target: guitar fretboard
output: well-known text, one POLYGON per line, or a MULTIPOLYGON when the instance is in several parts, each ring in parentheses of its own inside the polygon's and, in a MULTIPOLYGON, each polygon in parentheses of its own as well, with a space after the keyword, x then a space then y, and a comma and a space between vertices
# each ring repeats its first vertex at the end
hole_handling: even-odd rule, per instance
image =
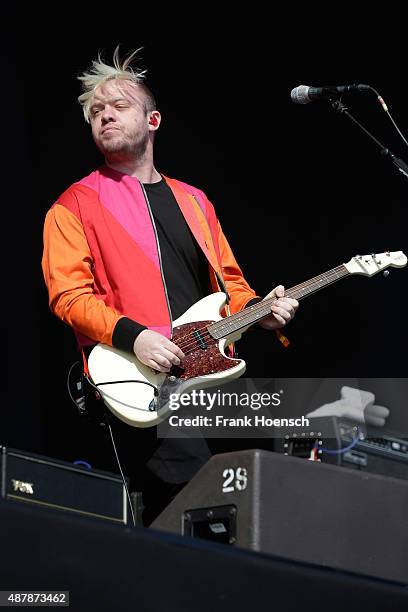
MULTIPOLYGON (((235 332, 248 327, 270 315, 272 303, 276 301, 276 298, 269 298, 247 308, 242 311, 211 324, 207 328, 212 337, 218 340, 226 337, 235 332)), ((299 300, 318 291, 323 288, 351 274, 343 264, 337 267, 285 291, 285 296, 299 300)))

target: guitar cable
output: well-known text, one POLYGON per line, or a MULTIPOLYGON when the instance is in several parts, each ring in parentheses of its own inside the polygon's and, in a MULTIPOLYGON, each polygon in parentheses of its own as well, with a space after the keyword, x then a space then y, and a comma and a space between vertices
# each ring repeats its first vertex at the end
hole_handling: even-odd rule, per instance
MULTIPOLYGON (((79 384, 84 395, 76 400, 73 398, 69 384, 72 370, 76 365, 81 365, 80 361, 76 361, 70 367, 67 378, 67 387, 70 398, 79 410, 80 416, 87 416, 91 417, 95 416, 90 414, 86 406, 86 392, 84 388, 84 382, 91 387, 98 393, 99 397, 98 399, 101 399, 100 395, 99 386, 106 385, 126 383, 137 383, 144 384, 153 388, 155 398, 157 398, 159 393, 158 387, 147 381, 131 379, 127 380, 110 381, 94 384, 90 379, 89 375, 83 369, 81 372, 81 381, 79 384)), ((107 398, 117 401, 127 407, 145 412, 145 410, 120 401, 106 393, 105 394, 107 398)))
MULTIPOLYGON (((84 393, 77 400, 73 397, 70 386, 72 370, 77 365, 81 366, 81 362, 77 361, 70 366, 67 377, 67 388, 70 399, 75 405, 79 411, 80 416, 91 416, 87 410, 86 405, 86 394, 84 388, 84 380, 99 393, 98 387, 90 381, 88 376, 81 369, 81 380, 77 384, 78 391, 82 391, 84 393)), ((98 418, 98 424, 103 425, 108 427, 112 445, 117 463, 125 490, 131 514, 133 526, 136 526, 136 521, 128 487, 122 468, 115 442, 112 429, 104 402, 101 399, 103 408, 103 418, 98 418)), ((117 381, 120 382, 144 382, 142 381, 117 381)), ((111 383, 102 383, 105 384, 113 384, 111 383)), ((150 383, 146 383, 153 387, 150 383)), ((157 390, 155 387, 155 395, 157 390)))
POLYGON ((116 459, 120 472, 122 479, 126 492, 128 502, 132 518, 133 526, 136 527, 136 521, 132 504, 129 490, 127 484, 126 479, 123 472, 119 458, 112 430, 106 410, 105 406, 104 404, 104 409, 106 421, 110 435, 111 440, 116 459))
MULTIPOLYGON (((159 393, 158 388, 152 384, 146 381, 130 380, 115 381, 111 381, 100 383, 94 384, 90 381, 88 376, 86 374, 85 377, 88 384, 94 388, 98 393, 100 395, 98 387, 104 385, 116 384, 125 383, 139 383, 148 385, 154 389, 154 397, 157 398, 159 393)), ((119 400, 105 392, 103 393, 107 398, 115 401, 119 403, 128 408, 145 412, 147 411, 143 408, 140 408, 119 400)), ((149 411, 154 412, 156 407, 152 406, 151 409, 149 406, 149 411)))
POLYGON ((332 449, 321 447, 319 448, 316 442, 314 449, 328 454, 335 455, 340 455, 345 453, 352 449, 360 440, 361 433, 359 427, 357 427, 357 432, 350 443, 346 446, 339 449, 332 449))

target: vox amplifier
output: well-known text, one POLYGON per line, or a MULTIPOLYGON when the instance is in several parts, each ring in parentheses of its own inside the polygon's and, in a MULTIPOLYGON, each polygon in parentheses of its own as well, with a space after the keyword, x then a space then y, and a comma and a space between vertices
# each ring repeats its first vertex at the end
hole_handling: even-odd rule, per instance
POLYGON ((125 487, 120 477, 113 473, 91 469, 70 463, 6 447, 0 445, 0 489, 1 497, 7 500, 19 501, 39 506, 63 510, 90 517, 105 519, 117 523, 127 524, 127 504, 125 487))

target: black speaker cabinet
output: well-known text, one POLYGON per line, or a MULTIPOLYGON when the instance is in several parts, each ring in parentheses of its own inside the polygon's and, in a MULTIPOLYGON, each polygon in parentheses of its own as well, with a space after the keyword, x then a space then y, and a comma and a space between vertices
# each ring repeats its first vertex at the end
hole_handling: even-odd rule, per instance
POLYGON ((299 459, 261 450, 248 450, 213 456, 150 527, 156 529, 213 540, 274 555, 401 582, 408 583, 408 481, 299 459))

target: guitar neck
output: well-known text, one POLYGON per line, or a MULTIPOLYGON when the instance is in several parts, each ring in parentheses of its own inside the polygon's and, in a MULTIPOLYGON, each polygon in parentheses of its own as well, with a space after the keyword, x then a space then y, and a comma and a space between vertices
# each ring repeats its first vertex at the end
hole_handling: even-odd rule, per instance
MULTIPOLYGON (((234 333, 249 327, 270 315, 272 303, 277 299, 272 297, 262 301, 242 311, 211 324, 207 328, 212 337, 216 339, 222 339, 234 333)), ((351 274, 343 264, 337 267, 285 291, 285 297, 288 297, 300 300, 351 274)))

